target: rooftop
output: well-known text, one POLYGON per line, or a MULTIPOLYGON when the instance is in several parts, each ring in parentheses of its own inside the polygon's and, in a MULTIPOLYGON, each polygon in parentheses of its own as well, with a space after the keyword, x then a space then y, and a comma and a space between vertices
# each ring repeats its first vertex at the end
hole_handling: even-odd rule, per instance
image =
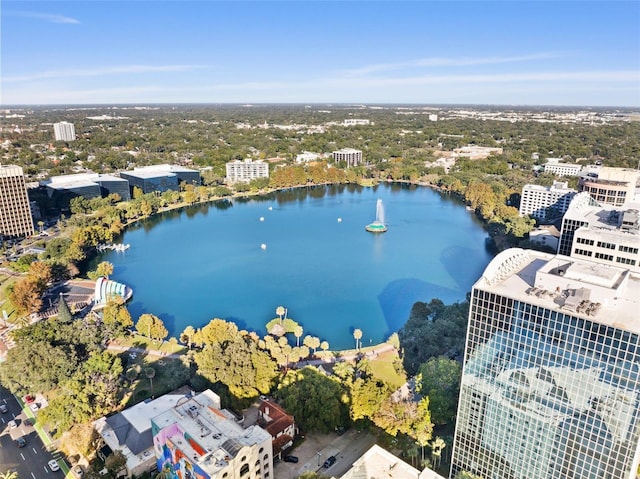
POLYGON ((490 262, 481 278, 475 283, 474 288, 490 287, 492 292, 516 299, 548 309, 566 311, 575 316, 635 333, 640 335, 640 278, 627 269, 559 255, 553 255, 536 251, 513 248, 500 253, 490 262))

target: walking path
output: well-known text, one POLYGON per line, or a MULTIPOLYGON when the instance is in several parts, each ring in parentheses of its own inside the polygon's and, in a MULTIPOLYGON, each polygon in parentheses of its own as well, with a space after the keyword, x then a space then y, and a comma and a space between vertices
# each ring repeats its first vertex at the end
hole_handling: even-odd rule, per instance
POLYGON ((152 349, 139 348, 126 346, 122 346, 111 344, 107 344, 107 350, 122 352, 126 352, 138 354, 146 354, 151 356, 162 357, 177 359, 181 358, 185 354, 171 354, 163 352, 158 350, 152 349))
MULTIPOLYGON (((368 358, 374 358, 383 353, 395 351, 395 347, 387 342, 367 349, 367 352, 355 352, 344 355, 341 354, 337 356, 333 355, 327 358, 321 359, 313 359, 301 361, 290 366, 297 368, 301 368, 310 365, 319 365, 332 364, 337 362, 350 361, 354 361, 358 355, 363 355, 368 358)), ((185 353, 177 354, 166 353, 158 350, 108 344, 107 349, 112 351, 136 353, 137 354, 145 354, 158 357, 165 357, 175 359, 180 359, 185 353)))

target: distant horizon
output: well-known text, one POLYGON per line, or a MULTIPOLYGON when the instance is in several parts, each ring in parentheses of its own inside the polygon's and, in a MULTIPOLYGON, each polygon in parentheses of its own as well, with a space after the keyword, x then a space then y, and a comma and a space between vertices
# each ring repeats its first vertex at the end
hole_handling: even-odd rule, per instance
POLYGON ((224 104, 344 104, 548 105, 640 108, 640 44, 637 40, 640 2, 595 0, 537 1, 440 1, 436 0, 360 1, 224 1, 135 1, 124 3, 113 0, 43 1, 7 0, 2 2, 0 105, 224 104))
POLYGON ((66 103, 0 104, 0 109, 52 107, 89 109, 90 108, 151 107, 174 106, 236 106, 249 108, 254 106, 258 107, 263 106, 332 106, 357 108, 359 106, 369 107, 373 106, 388 107, 427 107, 440 108, 463 107, 493 107, 526 109, 524 108, 539 109, 547 108, 566 109, 627 110, 640 112, 640 106, 604 105, 533 104, 465 103, 428 103, 372 102, 368 103, 360 102, 131 102, 129 103, 66 103))

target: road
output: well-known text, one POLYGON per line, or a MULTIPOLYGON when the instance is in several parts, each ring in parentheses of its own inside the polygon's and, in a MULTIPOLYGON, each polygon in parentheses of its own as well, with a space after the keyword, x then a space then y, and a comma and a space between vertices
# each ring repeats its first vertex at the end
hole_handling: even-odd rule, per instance
POLYGON ((296 464, 281 462, 277 463, 274 468, 274 477, 281 479, 293 479, 305 472, 316 472, 329 477, 339 477, 349 470, 355 461, 365 453, 369 448, 375 444, 375 437, 367 432, 360 432, 352 429, 340 436, 334 433, 330 434, 309 434, 304 442, 294 450, 287 453, 296 456, 300 461, 296 464), (325 460, 332 455, 336 457, 336 463, 328 468, 321 467, 325 460))
MULTIPOLYGON (((5 472, 9 470, 15 470, 21 479, 62 479, 65 475, 61 468, 57 473, 50 470, 48 463, 55 456, 48 452, 33 426, 27 420, 27 413, 21 410, 20 405, 13 395, 4 388, 0 387, 0 403, 6 404, 8 411, 0 415, 0 472, 5 472), (26 441, 26 447, 19 448, 15 440, 22 436, 26 441), (10 420, 15 420, 17 427, 11 430, 8 424, 10 420)), ((56 458, 60 457, 60 453, 55 453, 56 458)))

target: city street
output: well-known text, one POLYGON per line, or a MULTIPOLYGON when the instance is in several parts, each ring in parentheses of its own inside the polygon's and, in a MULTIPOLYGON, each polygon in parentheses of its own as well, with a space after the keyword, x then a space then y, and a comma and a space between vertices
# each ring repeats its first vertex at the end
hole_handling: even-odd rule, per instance
POLYGON ((276 464, 274 468, 275 477, 279 479, 294 479, 306 471, 317 471, 324 475, 331 477, 339 477, 345 473, 359 457, 371 447, 375 442, 374 436, 367 432, 359 432, 353 429, 340 436, 334 433, 326 434, 310 434, 301 445, 288 453, 299 458, 299 463, 287 463, 282 461, 276 464), (328 468, 321 467, 329 456, 336 456, 336 463, 328 468))
POLYGON ((7 413, 0 413, 0 472, 5 472, 9 470, 15 470, 21 479, 33 479, 56 478, 61 479, 64 475, 62 469, 56 472, 52 472, 48 464, 50 460, 60 457, 59 453, 55 453, 56 457, 47 451, 24 411, 21 411, 19 403, 5 388, 0 387, 0 404, 6 405, 7 413), (18 447, 17 441, 20 437, 26 441, 24 447, 18 447), (16 426, 13 429, 9 423, 14 420, 16 426))

